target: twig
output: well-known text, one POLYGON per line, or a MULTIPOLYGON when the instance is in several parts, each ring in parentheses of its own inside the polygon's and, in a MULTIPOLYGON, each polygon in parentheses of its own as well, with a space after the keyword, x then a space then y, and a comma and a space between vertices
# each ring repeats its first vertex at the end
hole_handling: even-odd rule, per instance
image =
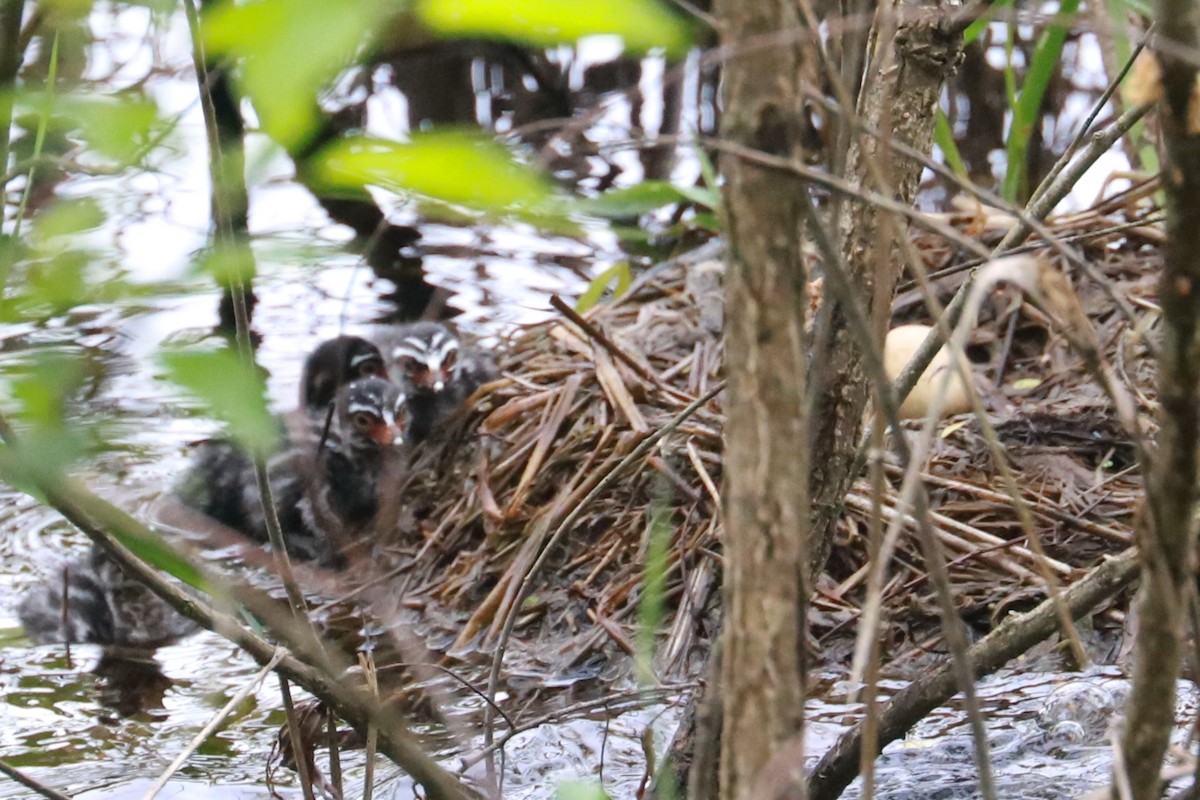
MULTIPOLYGON (((165 545, 150 529, 123 511, 92 494, 65 475, 48 476, 37 473, 37 487, 49 504, 116 560, 126 574, 150 588, 183 615, 227 638, 261 664, 268 664, 276 655, 279 648, 254 634, 228 614, 221 613, 162 578, 154 569, 137 557, 111 533, 120 530, 122 537, 165 545)), ((422 750, 414 737, 399 721, 363 696, 359 687, 349 683, 336 672, 309 664, 289 654, 282 657, 275 670, 283 677, 295 682, 322 700, 361 733, 369 722, 379 726, 381 750, 423 785, 430 800, 466 800, 473 795, 422 750)), ((312 647, 307 635, 298 635, 285 623, 300 624, 292 617, 282 621, 273 611, 275 605, 249 586, 230 584, 228 588, 300 653, 312 647)), ((0 436, 11 446, 14 437, 4 417, 0 414, 0 436)))
POLYGON ((1200 388, 1200 367, 1195 356, 1200 343, 1200 144, 1189 112, 1197 74, 1194 58, 1200 37, 1193 3, 1180 0, 1157 0, 1155 9, 1160 36, 1156 42, 1162 97, 1159 116, 1165 149, 1162 177, 1167 199, 1167 234, 1158 294, 1163 313, 1162 343, 1158 360, 1159 428, 1153 460, 1144 460, 1147 501, 1139 543, 1143 550, 1145 577, 1140 598, 1133 685, 1126 706, 1126 725, 1122 747, 1133 799, 1144 800, 1159 796, 1159 771, 1174 723, 1174 699, 1189 595, 1195 590, 1193 516, 1196 507, 1197 449, 1200 444, 1200 416, 1195 399, 1200 388))
MULTIPOLYGON (((296 772, 299 777, 303 794, 306 800, 315 800, 313 790, 313 783, 315 776, 309 773, 308 760, 305 755, 304 744, 289 685, 288 680, 281 675, 278 677, 279 689, 286 717, 286 727, 293 752, 295 756, 294 761, 296 772)), ((368 722, 368 730, 373 731, 374 727, 368 722)))
MULTIPOLYGON (((938 603, 943 635, 950 650, 953 673, 966 705, 973 738, 982 794, 989 800, 995 796, 986 730, 974 688, 974 670, 968 654, 965 626, 957 611, 946 571, 945 556, 930 519, 928 498, 924 485, 914 479, 926 457, 923 438, 915 450, 910 450, 907 437, 896 436, 895 447, 906 473, 896 510, 897 516, 888 527, 881 543, 869 582, 867 607, 873 614, 864 613, 855 650, 854 671, 857 676, 865 675, 865 663, 878 657, 874 645, 878 638, 879 610, 884 574, 890 559, 889 542, 893 545, 898 537, 902 518, 911 504, 918 526, 919 540, 938 603)), ((808 232, 825 259, 826 276, 840 304, 852 336, 858 339, 866 371, 874 380, 880 407, 886 420, 895 429, 899 429, 899 402, 887 378, 882 359, 859 301, 849 283, 849 277, 838 254, 832 248, 816 216, 810 212, 806 218, 808 232)), ((926 426, 930 432, 945 395, 944 389, 934 399, 927 413, 926 426)), ((776 749, 777 754, 788 753, 786 748, 776 749)))
POLYGON ((1046 189, 1069 163, 1096 119, 1106 106, 1133 66, 1138 57, 1143 52, 1155 26, 1151 23, 1117 75, 1110 80, 1108 85, 1094 103, 1091 111, 1070 142, 1067 147, 1038 187, 1031 198, 1031 202, 1038 200, 1038 195, 1046 189))
POLYGON ((510 728, 494 742, 479 751, 463 759, 464 765, 469 766, 479 762, 490 753, 502 748, 515 736, 530 730, 571 719, 578 715, 601 709, 620 711, 626 708, 640 708, 652 703, 663 702, 699 688, 699 683, 692 682, 662 686, 651 689, 639 689, 609 694, 597 699, 581 702, 518 724, 509 721, 510 728))
POLYGON ((195 751, 207 740, 246 697, 260 685, 268 673, 276 667, 284 652, 280 650, 252 679, 242 686, 180 753, 147 791, 142 800, 152 800, 195 751))
POLYGON ((0 760, 0 772, 40 795, 51 800, 72 800, 68 796, 42 784, 11 766, 5 760, 0 760))
MULTIPOLYGON (((362 800, 372 800, 374 785, 375 758, 376 754, 378 732, 374 725, 369 724, 365 744, 365 770, 362 794, 362 800)), ((369 651, 359 654, 359 663, 365 674, 368 690, 374 702, 378 704, 380 700, 379 696, 377 675, 372 653, 369 651)))
POLYGON ((616 358, 629 367, 640 377, 679 399, 689 401, 693 399, 663 382, 660 377, 640 364, 593 323, 586 319, 557 295, 553 295, 550 301, 551 305, 616 358))
MULTIPOLYGON (((217 243, 233 249, 238 243, 234 209, 230 205, 231 181, 244 181, 240 168, 234 171, 233 163, 240 164, 240 159, 233 159, 224 154, 208 77, 207 59, 204 51, 199 19, 194 0, 185 0, 184 4, 193 44, 192 51, 193 63, 200 86, 200 96, 210 157, 210 175, 212 186, 212 203, 217 243)), ((278 570, 294 614, 307 619, 307 607, 294 575, 277 515, 263 453, 253 452, 252 457, 255 477, 268 537, 274 551, 278 570)), ((255 366, 249 328, 249 316, 246 300, 245 280, 239 268, 227 287, 232 297, 236 329, 237 352, 246 369, 253 370, 255 366)), ((247 248, 245 257, 253 258, 247 248)), ((235 257, 227 252, 225 257, 235 257)))
MULTIPOLYGON (((1013 207, 996 196, 970 183, 962 183, 962 187, 979 200, 988 202, 1017 216, 1021 224, 1015 228, 990 252, 978 245, 964 248, 986 261, 1008 252, 1032 231, 1036 232, 1071 263, 1085 271, 1106 293, 1128 319, 1135 318, 1126 298, 1120 296, 1092 265, 1058 240, 1041 222, 1061 197, 1052 204, 1036 206, 1027 211, 1013 207), (1015 235, 1018 228, 1024 229, 1020 236, 1015 235)), ((1104 132, 1095 136, 1071 170, 1062 174, 1053 191, 1047 189, 1042 195, 1046 201, 1069 190, 1080 175, 1111 147, 1148 109, 1141 107, 1141 115, 1132 116, 1138 108, 1126 113, 1104 132)), ((940 348, 941 336, 936 330, 932 332, 914 352, 908 365, 895 380, 895 388, 900 399, 907 397, 940 348)), ((974 281, 969 280, 961 286, 942 312, 948 326, 956 325, 974 281)), ((901 142, 893 142, 893 147, 907 157, 920 159, 923 165, 945 177, 954 174, 901 142)), ((867 443, 871 440, 869 428, 860 445, 853 471, 858 474, 865 464, 867 443)), ((1150 353, 1154 352, 1153 344, 1148 341, 1144 343, 1150 353)), ((934 232, 944 236, 943 230, 931 228, 934 232)), ((961 245, 956 237, 950 240, 961 245)))
MULTIPOLYGON (((1058 630, 1058 612, 1053 601, 1048 598, 1028 613, 1010 616, 967 651, 971 662, 980 675, 989 674, 1058 630)), ((957 684, 949 665, 943 665, 931 673, 913 682, 895 694, 879 716, 876 755, 889 743, 904 735, 908 728, 957 693, 957 684)), ((1137 575, 1138 557, 1133 547, 1094 568, 1085 576, 1062 592, 1061 597, 1074 619, 1080 618, 1124 588, 1137 575)), ((809 793, 810 800, 835 800, 853 779, 857 771, 862 745, 860 725, 842 735, 835 746, 822 757, 810 776, 809 793)))

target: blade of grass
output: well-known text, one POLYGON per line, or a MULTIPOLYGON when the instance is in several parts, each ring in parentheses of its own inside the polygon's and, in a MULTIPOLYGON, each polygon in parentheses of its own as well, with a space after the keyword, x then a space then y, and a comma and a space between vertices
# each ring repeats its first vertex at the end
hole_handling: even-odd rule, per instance
MULTIPOLYGON (((1058 14, 1047 25, 1040 35, 1018 96, 1010 108, 1012 116, 1006 147, 1007 166, 1003 187, 1004 198, 1014 203, 1028 193, 1027 155, 1031 133, 1038 120, 1045 94, 1060 59, 1068 31, 1068 22, 1073 19, 1080 0, 1062 0, 1058 14)), ((1010 26, 1010 47, 1016 29, 1010 26)))
POLYGON ((955 141, 951 124, 945 113, 939 108, 937 112, 934 135, 935 143, 941 151, 947 164, 955 174, 964 179, 968 179, 968 173, 960 152, 955 141))

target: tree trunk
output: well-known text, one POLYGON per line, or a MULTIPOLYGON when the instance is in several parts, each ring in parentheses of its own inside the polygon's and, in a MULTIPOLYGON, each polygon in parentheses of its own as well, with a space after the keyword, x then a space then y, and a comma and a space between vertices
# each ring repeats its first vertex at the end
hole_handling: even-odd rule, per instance
MULTIPOLYGON (((861 349, 847 331, 844 314, 832 297, 823 357, 813 360, 805 331, 806 277, 799 241, 809 198, 801 180, 723 155, 725 232, 729 240, 725 360, 728 379, 725 468, 725 608, 720 701, 724 709, 720 766, 721 798, 770 798, 773 787, 802 787, 802 753, 774 758, 803 740, 803 642, 808 580, 823 568, 844 494, 854 476, 849 475, 869 391, 861 366, 861 349), (816 403, 811 427, 806 417, 806 383, 814 382, 816 403)), ((806 60, 800 6, 788 0, 717 0, 723 45, 733 52, 723 71, 725 107, 721 135, 740 145, 787 158, 799 158, 805 117, 799 104, 806 60)), ((880 13, 875 32, 859 112, 869 127, 889 131, 923 152, 931 148, 936 106, 944 80, 959 58, 958 32, 945 23, 950 13, 934 0, 892 0, 880 13)), ((837 218, 843 262, 867 309, 887 309, 901 270, 894 235, 907 235, 904 224, 883 219, 878 209, 845 200, 837 218)), ((850 180, 909 203, 915 197, 921 165, 889 155, 887 144, 856 136, 844 162, 850 180)))
MULTIPOLYGON (((865 82, 856 113, 873 130, 885 131, 920 152, 931 152, 938 103, 945 81, 961 59, 961 31, 950 22, 954 6, 944 0, 892 0, 880 8, 873 28, 865 82)), ((850 475, 870 390, 862 368, 862 351, 849 330, 837 298, 825 297, 830 308, 830 339, 810 380, 818 394, 814 414, 812 494, 813 510, 810 556, 811 575, 819 575, 828 557, 832 531, 841 513, 843 498, 856 475, 850 475)), ((907 237, 906 223, 873 206, 853 201, 841 203, 838 225, 842 261, 870 317, 877 311, 890 319, 890 305, 904 260, 892 231, 907 237)), ((918 162, 892 154, 886 142, 860 135, 853 138, 846 160, 846 177, 856 186, 866 186, 906 204, 914 202, 922 169, 918 162)))
MULTIPOLYGON (((804 334, 805 271, 798 240, 808 193, 798 178, 723 155, 725 232, 729 238, 725 359, 728 381, 724 494, 726 567, 725 572, 724 655, 721 673, 724 713, 720 767, 720 796, 727 799, 755 797, 755 778, 778 744, 802 729, 801 638, 804 598, 801 588, 808 521, 804 402, 808 350, 804 334)), ((790 0, 718 0, 715 9, 723 24, 723 45, 741 49, 723 66, 725 109, 721 134, 736 143, 782 157, 799 158, 805 121, 801 107, 802 49, 792 37, 746 43, 746 39, 802 29, 799 12, 790 0)))
POLYGON ((1159 358, 1160 427, 1154 457, 1148 467, 1146 529, 1139 536, 1143 567, 1133 689, 1128 700, 1124 761, 1134 800, 1160 797, 1159 772, 1174 722, 1175 696, 1185 615, 1194 575, 1192 512, 1196 495, 1197 448, 1200 443, 1200 412, 1197 405, 1200 382, 1200 205, 1200 133, 1195 116, 1197 70, 1191 58, 1200 43, 1194 3, 1189 0, 1159 0, 1156 13, 1162 47, 1157 56, 1161 69, 1163 97, 1159 113, 1166 151, 1162 175, 1167 197, 1167 241, 1163 250, 1164 268, 1159 290, 1164 326, 1159 358))

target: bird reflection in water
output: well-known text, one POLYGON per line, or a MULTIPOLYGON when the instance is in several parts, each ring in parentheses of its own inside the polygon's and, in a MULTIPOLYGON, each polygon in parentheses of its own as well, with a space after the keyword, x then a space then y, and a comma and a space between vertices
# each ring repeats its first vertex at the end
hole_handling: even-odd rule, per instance
POLYGON ((174 681, 163 672, 160 664, 153 658, 152 651, 112 650, 104 653, 92 672, 99 679, 97 699, 106 708, 114 712, 117 718, 138 717, 157 720, 165 719, 164 698, 174 681))

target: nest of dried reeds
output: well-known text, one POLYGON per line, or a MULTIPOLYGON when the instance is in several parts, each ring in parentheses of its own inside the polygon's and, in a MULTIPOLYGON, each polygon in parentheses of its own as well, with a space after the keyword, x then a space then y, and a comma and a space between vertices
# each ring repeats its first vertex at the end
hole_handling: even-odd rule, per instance
MULTIPOLYGON (((420 608, 439 650, 489 653, 513 626, 509 651, 528 654, 542 673, 571 669, 599 654, 633 651, 653 517, 665 520, 670 539, 659 662, 665 674, 692 671, 705 649, 708 622, 719 582, 721 435, 721 271, 717 249, 647 271, 623 297, 579 315, 560 303, 561 318, 517 331, 496 350, 503 377, 480 390, 454 429, 420 454, 406 487, 400 523, 382 545, 381 571, 404 578, 393 584, 407 606, 420 608)), ((1047 576, 1064 586, 1102 556, 1127 547, 1140 486, 1131 443, 1077 356, 1044 316, 1013 292, 1000 290, 973 335, 969 354, 1019 495, 1034 515, 1034 542, 1020 525, 1013 498, 977 421, 966 415, 946 420, 922 476, 933 500, 934 527, 950 559, 949 572, 963 614, 983 631, 1009 610, 1030 606, 1046 596, 1047 576)), ((1054 223, 1056 234, 1071 238, 1108 285, 1103 287, 1050 254, 1080 296, 1107 354, 1147 413, 1153 410, 1153 368, 1142 346, 1153 322, 1157 231, 1137 197, 1054 223), (1126 317, 1113 308, 1114 291, 1145 316, 1126 317)), ((865 587, 868 524, 874 512, 869 482, 855 484, 815 601, 814 629, 826 643, 854 630, 865 587)), ((884 592, 899 638, 917 653, 939 635, 936 610, 914 524, 907 522, 884 592)), ((931 235, 916 237, 943 304, 961 282, 959 254, 931 235)), ((885 525, 898 514, 899 469, 886 463, 879 511, 885 525)), ((1004 231, 991 220, 965 213, 949 221, 986 241, 1004 231)), ((903 292, 893 307, 897 324, 930 317, 903 292)))
MULTIPOLYGON (((1133 442, 1081 358, 1044 315, 1013 290, 998 289, 973 333, 969 352, 982 400, 1002 451, 997 454, 973 415, 946 419, 921 475, 932 500, 933 526, 948 556, 950 577, 961 614, 982 634, 1008 612, 1026 610, 1047 597, 1047 577, 1062 588, 1106 556, 1132 544, 1134 511, 1143 491, 1133 442), (1031 538, 1021 526, 1014 496, 1021 499, 1035 519, 1031 538), (1006 482, 999 460, 1010 467, 1016 490, 1006 482)), ((1069 279, 1099 340, 1106 361, 1113 366, 1143 420, 1152 420, 1156 410, 1153 360, 1146 347, 1159 316, 1154 296, 1161 239, 1150 185, 1114 197, 1095 209, 1054 220, 1049 226, 1058 238, 1071 243, 1092 267, 1087 276, 1035 237, 1030 246, 1069 279)), ((826 642, 853 631, 866 581, 867 533, 873 504, 870 482, 863 478, 847 496, 848 515, 816 598, 819 630, 826 642)), ((937 607, 913 524, 908 521, 884 591, 885 607, 891 609, 895 661, 919 664, 923 653, 940 635, 937 607)), ((932 276, 935 297, 943 306, 966 277, 961 254, 936 236, 920 234, 914 240, 932 276)), ((993 246, 1015 221, 985 217, 981 210, 950 217, 949 222, 993 246)), ((923 292, 915 287, 901 292, 893 306, 896 323, 929 320, 923 292)), ((895 517, 901 471, 893 460, 884 465, 885 480, 879 502, 884 526, 895 517)), ((1123 620, 1123 606, 1114 603, 1103 616, 1117 627, 1123 620)))
POLYGON ((579 314, 559 302, 562 318, 516 331, 496 351, 502 377, 479 390, 463 417, 437 440, 424 444, 402 493, 404 507, 395 534, 382 543, 387 570, 403 574, 405 602, 451 612, 453 651, 491 650, 513 613, 521 641, 537 641, 542 631, 572 640, 559 643, 557 668, 566 669, 609 647, 631 652, 653 517, 669 537, 665 594, 670 637, 660 650, 664 669, 678 669, 696 641, 696 612, 712 599, 719 536, 718 499, 722 443, 720 263, 700 254, 685 263, 671 262, 644 273, 621 298, 579 314))

